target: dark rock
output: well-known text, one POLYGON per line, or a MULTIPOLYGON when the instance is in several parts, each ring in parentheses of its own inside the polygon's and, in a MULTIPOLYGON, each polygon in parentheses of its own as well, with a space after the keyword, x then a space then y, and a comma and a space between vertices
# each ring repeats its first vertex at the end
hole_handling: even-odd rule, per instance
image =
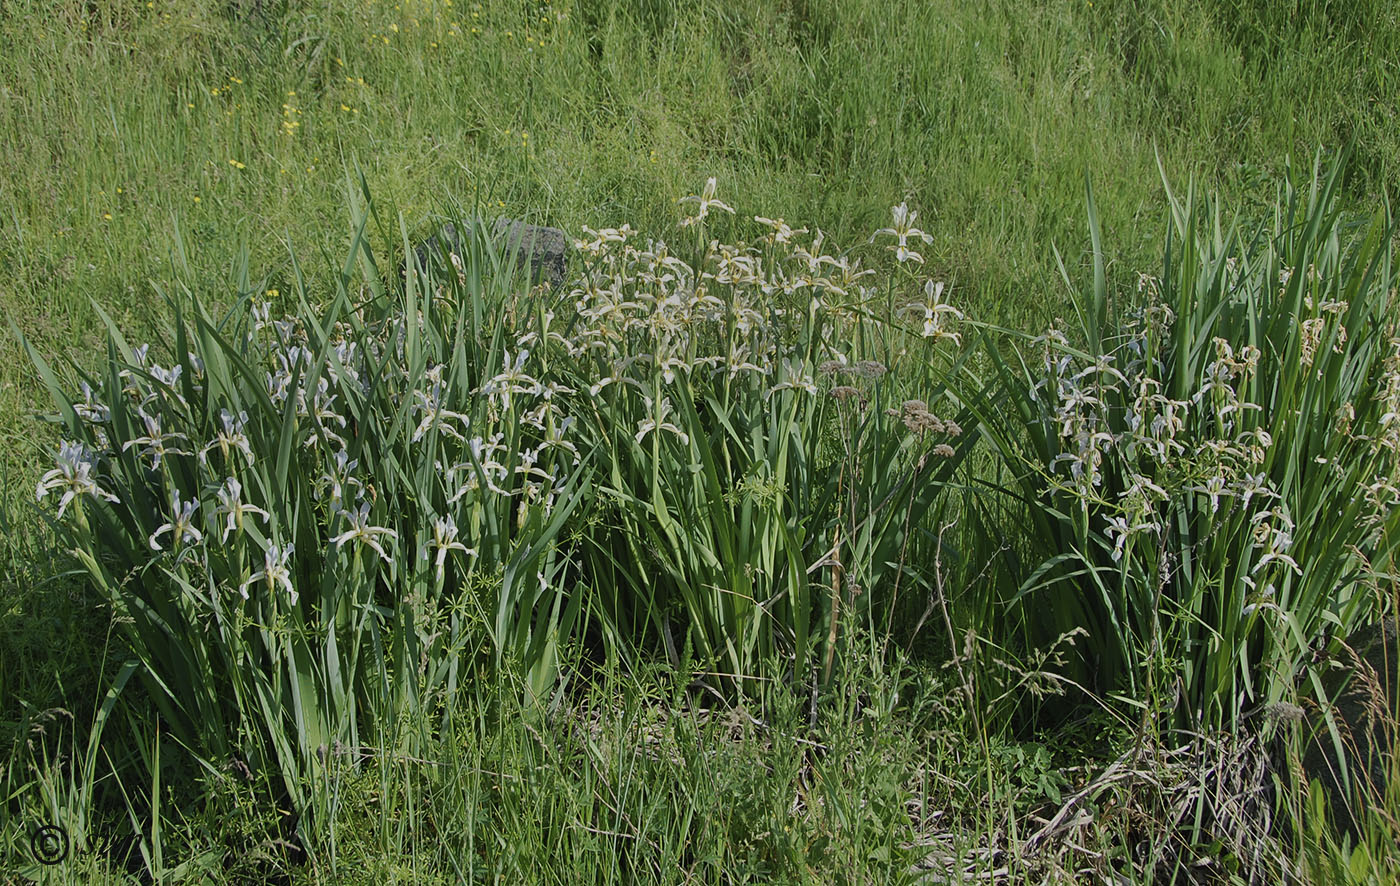
MULTIPOLYGON (((527 268, 532 282, 541 281, 556 287, 564 282, 569 239, 563 231, 556 228, 533 225, 502 217, 491 224, 487 239, 495 246, 502 249, 505 255, 513 257, 518 267, 527 268)), ((444 249, 462 256, 467 250, 464 246, 465 239, 473 235, 472 225, 477 223, 469 220, 462 224, 462 230, 452 223, 445 224, 438 233, 431 236, 414 250, 420 267, 427 267, 430 257, 442 256, 444 249)))

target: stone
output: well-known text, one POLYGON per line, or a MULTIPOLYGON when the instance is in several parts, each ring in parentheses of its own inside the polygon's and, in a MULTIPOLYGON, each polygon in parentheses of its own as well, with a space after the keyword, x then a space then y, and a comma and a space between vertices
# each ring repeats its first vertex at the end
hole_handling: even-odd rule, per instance
MULTIPOLYGON (((489 239, 498 244, 504 240, 505 253, 513 257, 518 267, 527 268, 532 282, 539 281, 554 287, 562 285, 565 278, 569 239, 564 231, 556 228, 534 225, 500 216, 491 226, 489 239)), ((431 256, 440 255, 443 248, 460 255, 464 253, 464 234, 468 236, 472 233, 471 226, 477 222, 467 220, 460 232, 454 223, 445 223, 438 233, 431 236, 414 250, 420 266, 426 267, 431 256)))

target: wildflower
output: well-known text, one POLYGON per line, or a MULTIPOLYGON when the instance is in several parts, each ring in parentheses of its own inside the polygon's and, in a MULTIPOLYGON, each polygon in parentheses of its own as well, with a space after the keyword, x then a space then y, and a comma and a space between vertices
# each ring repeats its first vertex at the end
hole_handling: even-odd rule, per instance
POLYGON ((354 486, 360 488, 357 497, 363 494, 362 484, 353 474, 358 465, 358 459, 350 459, 346 450, 342 448, 333 455, 334 468, 321 476, 317 489, 318 497, 328 489, 330 493, 330 507, 332 512, 343 509, 344 491, 346 486, 354 486))
POLYGON ((914 227, 914 222, 917 217, 917 212, 909 209, 904 202, 892 208, 893 227, 880 229, 871 238, 871 242, 881 235, 891 235, 896 237, 897 242, 889 247, 896 255, 896 260, 901 263, 912 261, 922 264, 924 260, 921 254, 908 248, 908 244, 911 239, 922 239, 924 243, 929 244, 933 242, 932 236, 914 227))
POLYGON ((1250 574, 1253 575, 1258 572, 1271 562, 1280 562, 1289 567, 1298 575, 1302 576, 1302 570, 1293 558, 1281 552, 1275 551, 1267 551, 1256 563, 1254 567, 1250 570, 1250 574))
POLYGON ((170 369, 166 369, 156 364, 152 364, 149 371, 154 380, 168 387, 173 388, 178 384, 180 378, 183 373, 183 365, 177 364, 170 369))
POLYGON ((783 363, 784 370, 783 374, 784 380, 774 385, 766 392, 765 397, 769 397, 778 391, 788 389, 814 394, 818 393, 819 389, 814 380, 805 370, 801 361, 794 361, 784 358, 783 363))
POLYGON ((925 338, 932 338, 936 341, 946 338, 951 340, 956 344, 960 344, 960 334, 943 329, 946 316, 961 320, 965 314, 943 301, 942 296, 945 287, 944 283, 927 280, 924 287, 926 298, 925 303, 913 303, 908 307, 916 312, 923 311, 923 324, 921 336, 925 338))
POLYGON ((1276 506, 1273 510, 1263 511, 1251 518, 1255 546, 1272 552, 1288 550, 1292 545, 1292 532, 1294 525, 1287 513, 1276 506))
POLYGON ((504 480, 508 475, 508 469, 494 458, 494 454, 505 448, 502 442, 505 434, 498 432, 488 441, 479 436, 472 438, 469 442, 469 448, 472 460, 452 467, 449 473, 453 474, 464 467, 472 471, 466 483, 462 484, 447 501, 452 504, 467 494, 479 488, 481 479, 485 479, 488 490, 497 495, 510 495, 509 491, 500 487, 495 481, 504 480))
POLYGON ((1242 445, 1251 463, 1262 464, 1265 459, 1267 450, 1272 444, 1272 436, 1261 427, 1242 433, 1236 438, 1236 442, 1242 445))
POLYGON ((220 542, 226 542, 230 532, 237 531, 241 532, 245 514, 256 514, 261 516, 266 524, 270 517, 266 511, 241 500, 242 486, 236 478, 228 477, 222 487, 216 494, 219 504, 216 514, 223 514, 228 517, 220 542))
POLYGON ((1130 537, 1139 532, 1157 529, 1156 524, 1148 522, 1140 522, 1130 525, 1126 517, 1120 515, 1108 518, 1109 525, 1105 531, 1106 535, 1114 541, 1114 548, 1111 555, 1114 562, 1118 562, 1125 551, 1126 544, 1130 537))
POLYGON ((123 446, 123 452, 137 445, 145 446, 141 454, 151 457, 153 469, 158 470, 166 455, 190 455, 187 451, 167 448, 167 441, 188 440, 183 434, 163 432, 159 413, 151 415, 138 408, 138 414, 142 419, 146 429, 146 435, 127 441, 123 446))
POLYGON ((1252 474, 1245 473, 1244 480, 1238 492, 1240 496, 1242 506, 1247 508, 1253 497, 1258 496, 1265 500, 1280 497, 1269 485, 1265 473, 1252 474))
POLYGON ((736 378, 741 372, 748 371, 757 373, 761 375, 767 375, 770 370, 747 359, 740 349, 736 349, 723 359, 724 367, 728 372, 730 379, 736 378))
POLYGON ((646 434, 660 430, 668 431, 678 436, 683 444, 689 444, 689 437, 681 428, 665 420, 671 409, 669 398, 662 398, 658 405, 649 397, 645 397, 646 410, 653 413, 652 417, 640 423, 635 437, 636 443, 641 443, 646 434))
POLYGON ((335 383, 342 386, 359 382, 360 378, 358 369, 360 365, 358 345, 352 341, 338 342, 332 350, 334 358, 328 361, 326 368, 335 383))
POLYGON ((62 441, 56 460, 57 467, 43 475, 36 489, 36 500, 42 500, 51 492, 63 490, 57 517, 62 518, 67 506, 80 495, 89 495, 114 503, 119 501, 116 495, 101 490, 92 474, 97 456, 80 442, 62 441))
POLYGON ((952 458, 955 454, 955 450, 950 444, 942 443, 935 446, 932 451, 933 455, 944 458, 952 458))
POLYGON ((193 516, 199 505, 198 498, 182 503, 178 490, 172 490, 172 516, 170 521, 158 527, 148 540, 151 550, 163 550, 157 541, 159 537, 170 532, 174 537, 177 545, 202 541, 202 534, 194 525, 193 516))
POLYGON ((523 367, 530 351, 522 349, 518 351, 513 362, 507 348, 503 353, 503 371, 482 385, 479 391, 490 396, 499 396, 503 407, 509 410, 511 395, 515 393, 534 394, 538 393, 540 386, 538 381, 523 372, 523 367))
POLYGON ((270 593, 274 593, 280 584, 289 595, 291 605, 295 605, 299 597, 291 580, 289 562, 294 550, 294 545, 289 543, 284 549, 276 545, 270 545, 265 552, 264 568, 250 575, 240 586, 240 592, 245 600, 249 598, 248 588, 261 579, 266 581, 270 593))
POLYGON ((582 229, 586 235, 590 235, 593 239, 587 241, 576 238, 573 242, 575 249, 588 253, 594 257, 599 257, 609 248, 607 244, 616 243, 623 243, 635 232, 628 224, 624 224, 621 229, 607 228, 596 231, 584 225, 582 229))
POLYGON ((682 220, 681 225, 686 226, 702 221, 707 217, 710 210, 716 208, 734 214, 735 210, 715 197, 716 189, 716 177, 709 177, 700 195, 693 195, 682 198, 677 202, 684 203, 694 203, 698 204, 697 214, 682 220))
POLYGON ((411 442, 417 442, 431 430, 438 430, 458 440, 465 440, 464 436, 445 421, 453 420, 461 422, 463 429, 469 425, 469 419, 466 415, 448 410, 441 406, 436 395, 415 390, 415 395, 419 401, 418 407, 425 415, 411 438, 411 442))
POLYGON ((1219 508, 1219 497, 1231 494, 1226 488, 1226 481, 1222 473, 1218 472, 1206 480, 1206 484, 1191 487, 1191 491, 1207 494, 1210 498, 1212 515, 1217 513, 1219 508))
POLYGON ((94 393, 86 381, 81 381, 80 386, 83 396, 83 401, 73 405, 75 413, 89 423, 100 424, 110 421, 110 409, 95 397, 94 393))
POLYGON ((1081 428, 1072 436, 1076 452, 1064 453, 1053 459, 1050 466, 1052 471, 1062 462, 1068 462, 1071 477, 1077 481, 1087 479, 1092 486, 1099 486, 1103 480, 1100 470, 1103 458, 1103 448, 1112 445, 1115 441, 1114 435, 1104 431, 1094 431, 1086 426, 1081 428))
POLYGON ((782 218, 773 219, 755 216, 753 220, 768 227, 773 230, 772 238, 775 243, 786 244, 790 242, 793 236, 800 233, 806 233, 808 229, 804 227, 796 230, 789 227, 782 218))
POLYGON ((370 546, 387 562, 392 564, 392 559, 380 545, 376 539, 380 536, 386 536, 397 539, 397 533, 391 529, 369 525, 370 502, 363 502, 357 511, 341 510, 351 528, 332 540, 338 549, 350 541, 370 546))
POLYGON ((1094 363, 1088 366, 1072 377, 1073 381, 1077 382, 1092 376, 1101 381, 1105 377, 1115 378, 1120 383, 1127 384, 1127 378, 1112 365, 1114 359, 1113 355, 1101 354, 1096 358, 1094 363))
POLYGON ((433 518, 433 540, 420 548, 420 559, 426 559, 428 555, 428 547, 436 549, 435 569, 437 581, 442 582, 444 575, 446 557, 451 550, 461 551, 464 555, 476 556, 476 549, 467 547, 457 540, 459 530, 451 516, 433 518))
POLYGON ((254 456, 248 439, 243 430, 247 421, 247 413, 241 410, 236 418, 226 409, 221 409, 220 414, 221 429, 217 434, 215 439, 198 452, 198 457, 202 465, 207 463, 207 453, 217 447, 221 452, 225 464, 227 464, 231 450, 236 450, 241 453, 250 467, 254 462, 254 456))
MULTIPOLYGON (((254 299, 250 305, 250 313, 253 321, 254 331, 259 332, 271 324, 270 314, 271 308, 271 303, 254 299)), ((267 290, 270 297, 275 296, 277 290, 267 290)))
POLYGON ((1120 497, 1127 500, 1136 500, 1146 503, 1151 503, 1152 501, 1163 502, 1169 500, 1169 495, 1166 490, 1146 476, 1139 474, 1134 474, 1128 488, 1122 493, 1120 497))

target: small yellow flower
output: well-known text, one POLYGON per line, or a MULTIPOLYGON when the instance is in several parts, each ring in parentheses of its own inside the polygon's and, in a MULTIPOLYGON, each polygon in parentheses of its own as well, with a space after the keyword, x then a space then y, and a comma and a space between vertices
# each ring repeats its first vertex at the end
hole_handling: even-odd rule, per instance
POLYGON ((112 215, 109 211, 108 213, 104 213, 102 217, 106 220, 110 220, 114 217, 112 215))
POLYGON ((246 168, 244 163, 232 158, 227 162, 231 165, 237 169, 241 170, 246 168))
POLYGON ((197 203, 201 202, 201 198, 197 195, 193 197, 193 203, 197 203))
POLYGON ((240 78, 231 75, 229 78, 230 81, 236 84, 242 84, 243 82, 240 78))

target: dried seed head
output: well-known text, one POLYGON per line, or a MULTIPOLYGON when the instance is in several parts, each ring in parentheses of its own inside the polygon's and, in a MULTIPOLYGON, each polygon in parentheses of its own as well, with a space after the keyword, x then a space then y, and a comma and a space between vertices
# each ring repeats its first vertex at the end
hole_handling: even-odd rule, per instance
POLYGON ((929 411, 925 402, 920 400, 910 400, 903 403, 902 421, 909 430, 916 433, 932 432, 941 434, 945 429, 945 423, 935 415, 929 411))
POLYGON ((943 443, 934 447, 932 451, 933 455, 944 458, 952 458, 955 454, 955 450, 950 445, 943 443))
POLYGON ((917 433, 931 432, 940 433, 944 430, 943 422, 931 413, 915 413, 904 415, 903 422, 910 431, 917 433))
POLYGON ((857 388, 847 385, 840 385, 831 389, 830 395, 841 402, 849 399, 856 398, 863 405, 865 399, 863 395, 857 388))
POLYGON ((886 366, 878 361, 872 360, 865 360, 857 363, 851 370, 852 373, 861 378, 872 379, 881 377, 888 371, 886 366))

